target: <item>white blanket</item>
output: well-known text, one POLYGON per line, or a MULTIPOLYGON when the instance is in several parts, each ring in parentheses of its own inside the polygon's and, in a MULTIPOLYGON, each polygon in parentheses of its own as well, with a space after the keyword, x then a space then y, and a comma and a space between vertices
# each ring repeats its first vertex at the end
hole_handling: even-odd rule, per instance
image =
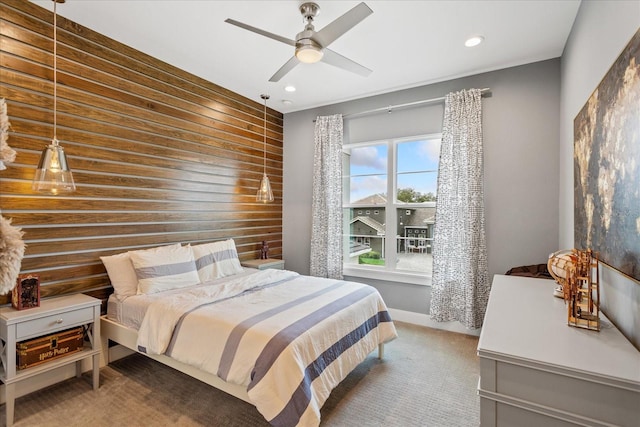
POLYGON ((164 353, 175 359, 216 375, 226 381, 246 386, 250 398, 265 418, 274 426, 318 426, 320 421, 320 409, 332 390, 377 346, 396 337, 396 332, 385 305, 375 288, 358 283, 303 276, 284 270, 263 270, 220 285, 203 285, 179 295, 158 300, 150 306, 139 331, 138 350, 152 354, 164 353))

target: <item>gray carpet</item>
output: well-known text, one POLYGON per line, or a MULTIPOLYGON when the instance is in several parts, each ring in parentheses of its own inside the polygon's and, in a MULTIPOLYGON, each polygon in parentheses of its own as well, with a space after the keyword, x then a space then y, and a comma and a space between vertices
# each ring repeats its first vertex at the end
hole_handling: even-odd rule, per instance
MULTIPOLYGON (((379 426, 462 427, 479 425, 479 399, 476 392, 479 374, 479 363, 476 355, 477 337, 437 330, 396 322, 399 338, 385 346, 385 358, 380 362, 373 353, 334 390, 322 410, 322 426, 379 426)), ((254 407, 174 370, 140 355, 133 355, 115 362, 100 371, 100 390, 92 392, 89 374, 68 380, 18 399, 16 403, 15 425, 19 427, 34 426, 200 426, 259 427, 268 425, 254 407)), ((4 425, 5 409, 3 404, 0 408, 0 423, 4 425)))

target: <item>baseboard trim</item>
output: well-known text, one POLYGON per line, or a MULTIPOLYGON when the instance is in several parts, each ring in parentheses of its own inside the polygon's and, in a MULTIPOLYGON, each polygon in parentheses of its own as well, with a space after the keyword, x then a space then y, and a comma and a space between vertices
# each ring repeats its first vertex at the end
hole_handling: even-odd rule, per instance
POLYGON ((473 336, 480 336, 481 329, 470 330, 464 327, 463 325, 456 321, 442 322, 437 322, 433 320, 426 314, 419 313, 396 309, 389 308, 388 310, 392 318, 393 319, 402 322, 409 323, 452 332, 461 333, 473 336))

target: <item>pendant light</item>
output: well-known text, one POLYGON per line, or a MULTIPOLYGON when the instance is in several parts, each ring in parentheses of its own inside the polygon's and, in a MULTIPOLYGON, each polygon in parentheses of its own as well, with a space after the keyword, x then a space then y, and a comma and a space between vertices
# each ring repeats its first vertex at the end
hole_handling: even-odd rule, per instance
POLYGON ((57 138, 57 22, 56 3, 65 3, 65 0, 52 0, 54 3, 54 14, 53 25, 54 29, 53 48, 53 84, 54 90, 53 99, 54 103, 53 108, 53 138, 51 144, 45 147, 43 151, 33 180, 32 189, 35 191, 57 194, 60 192, 72 192, 76 189, 71 170, 69 168, 63 148, 59 144, 57 138))
POLYGON ((261 181, 260 186, 257 193, 256 201, 266 203, 274 201, 274 198, 269 179, 266 173, 266 118, 266 103, 270 96, 268 95, 262 94, 261 97, 264 101, 264 154, 263 173, 263 177, 261 181))

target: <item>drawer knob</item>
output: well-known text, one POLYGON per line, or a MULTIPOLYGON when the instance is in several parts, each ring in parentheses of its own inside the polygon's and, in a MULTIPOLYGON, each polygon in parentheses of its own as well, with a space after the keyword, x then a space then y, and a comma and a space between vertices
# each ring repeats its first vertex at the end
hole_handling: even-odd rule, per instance
POLYGON ((61 318, 55 321, 57 322, 55 323, 59 324, 63 323, 63 319, 61 318))

